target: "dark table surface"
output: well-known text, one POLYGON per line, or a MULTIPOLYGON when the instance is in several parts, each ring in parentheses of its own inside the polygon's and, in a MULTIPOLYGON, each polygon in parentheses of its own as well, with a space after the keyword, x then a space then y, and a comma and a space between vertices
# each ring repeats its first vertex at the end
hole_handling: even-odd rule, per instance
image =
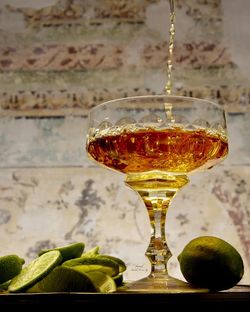
POLYGON ((128 308, 139 307, 152 309, 157 307, 174 308, 182 307, 187 309, 191 308, 192 310, 211 309, 212 312, 226 308, 238 309, 236 311, 250 311, 250 286, 243 285, 239 285, 226 291, 205 293, 179 293, 175 294, 153 293, 125 293, 127 292, 105 294, 101 293, 41 293, 37 294, 27 293, 20 293, 16 294, 4 293, 0 294, 0 308, 7 307, 9 308, 17 306, 21 307, 25 307, 25 311, 42 309, 54 306, 64 308, 64 307, 79 308, 111 307, 118 311, 128 308))

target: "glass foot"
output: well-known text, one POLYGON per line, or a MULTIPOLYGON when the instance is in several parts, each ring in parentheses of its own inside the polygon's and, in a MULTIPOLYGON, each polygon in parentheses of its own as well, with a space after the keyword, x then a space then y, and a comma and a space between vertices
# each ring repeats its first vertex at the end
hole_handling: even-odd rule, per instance
POLYGON ((209 289, 196 287, 190 284, 175 278, 163 274, 156 277, 150 275, 142 279, 132 282, 125 283, 125 285, 119 288, 117 292, 136 292, 159 293, 205 293, 209 292, 209 289))

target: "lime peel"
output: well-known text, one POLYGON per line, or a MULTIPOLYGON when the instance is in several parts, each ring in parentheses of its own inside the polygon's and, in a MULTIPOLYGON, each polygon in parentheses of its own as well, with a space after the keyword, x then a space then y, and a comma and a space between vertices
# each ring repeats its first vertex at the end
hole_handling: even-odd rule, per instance
POLYGON ((45 253, 53 250, 57 250, 60 251, 61 254, 64 262, 70 259, 77 258, 81 256, 84 250, 85 246, 85 244, 81 242, 77 242, 79 243, 73 243, 65 246, 52 248, 53 249, 46 249, 42 250, 39 252, 39 256, 45 253))

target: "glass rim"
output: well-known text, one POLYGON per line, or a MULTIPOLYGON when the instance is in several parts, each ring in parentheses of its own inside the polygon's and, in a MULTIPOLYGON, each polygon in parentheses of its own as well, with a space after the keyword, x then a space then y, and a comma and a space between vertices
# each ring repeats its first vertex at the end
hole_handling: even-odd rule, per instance
POLYGON ((125 102, 129 102, 130 100, 155 98, 181 99, 185 99, 189 101, 198 101, 213 105, 214 106, 223 111, 225 111, 225 110, 222 106, 215 102, 211 100, 203 98, 192 97, 188 96, 178 95, 174 95, 161 94, 157 95, 142 95, 132 96, 117 98, 110 100, 102 102, 91 108, 90 111, 93 111, 101 107, 111 103, 120 102, 124 101, 125 102))

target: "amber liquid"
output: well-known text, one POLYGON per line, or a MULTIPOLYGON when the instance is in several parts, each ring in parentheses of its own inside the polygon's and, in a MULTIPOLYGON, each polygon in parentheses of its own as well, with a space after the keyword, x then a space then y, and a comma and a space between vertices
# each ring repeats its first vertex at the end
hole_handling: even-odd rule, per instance
POLYGON ((228 152, 228 145, 227 140, 217 133, 203 129, 192 130, 188 130, 178 127, 174 128, 160 130, 152 128, 139 129, 131 131, 130 129, 116 130, 112 129, 112 134, 101 135, 89 141, 87 148, 87 152, 94 160, 103 165, 112 169, 125 173, 137 173, 155 170, 173 173, 188 173, 201 168, 208 168, 212 167, 226 156, 228 152))

